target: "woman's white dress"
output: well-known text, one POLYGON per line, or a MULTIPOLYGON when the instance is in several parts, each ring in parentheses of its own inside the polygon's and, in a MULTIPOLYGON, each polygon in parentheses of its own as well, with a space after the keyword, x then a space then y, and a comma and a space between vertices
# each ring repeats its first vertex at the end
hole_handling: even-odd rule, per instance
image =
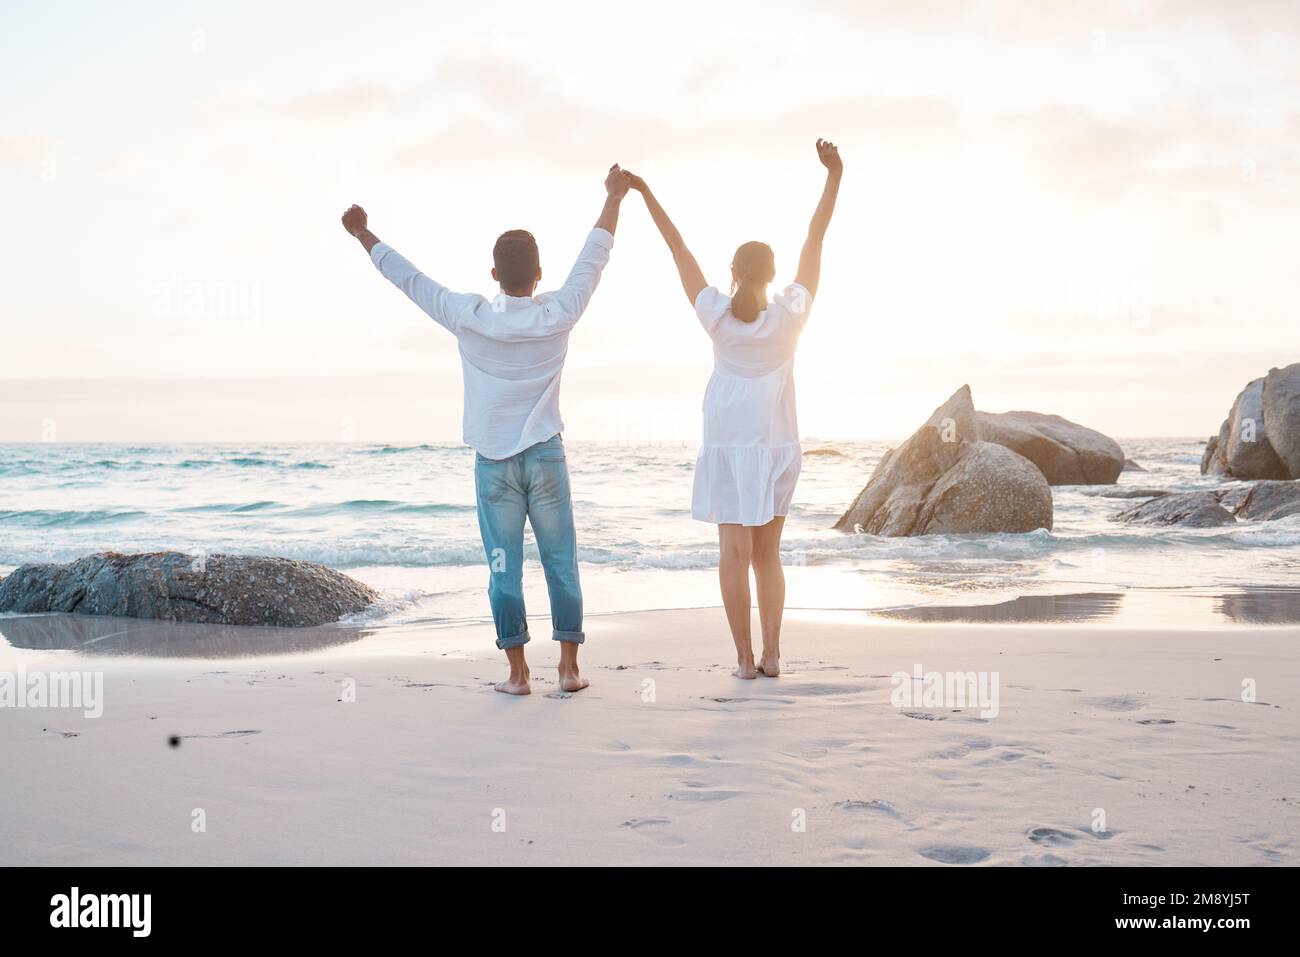
POLYGON ((803 285, 794 282, 751 322, 742 322, 731 313, 731 299, 712 286, 700 291, 695 304, 697 315, 714 344, 715 366, 703 402, 703 438, 695 468, 692 513, 696 520, 758 527, 788 513, 801 465, 793 369, 797 341, 807 320, 813 296, 803 285))

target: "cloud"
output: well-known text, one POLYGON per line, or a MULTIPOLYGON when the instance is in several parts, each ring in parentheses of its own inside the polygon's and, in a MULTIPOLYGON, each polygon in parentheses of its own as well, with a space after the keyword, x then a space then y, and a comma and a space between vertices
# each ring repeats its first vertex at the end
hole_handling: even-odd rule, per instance
POLYGON ((369 85, 357 85, 293 98, 281 104, 280 109, 289 116, 310 120, 347 121, 366 115, 395 107, 400 103, 400 94, 391 89, 369 85))
POLYGON ((0 135, 0 169, 8 169, 26 171, 40 171, 55 158, 57 150, 57 141, 50 136, 35 134, 16 134, 14 135, 0 135))

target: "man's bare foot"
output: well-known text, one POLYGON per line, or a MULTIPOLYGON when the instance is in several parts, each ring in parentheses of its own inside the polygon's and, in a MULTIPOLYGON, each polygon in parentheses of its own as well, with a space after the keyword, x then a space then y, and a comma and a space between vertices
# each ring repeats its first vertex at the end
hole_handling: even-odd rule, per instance
POLYGON ((558 666, 559 687, 563 692, 574 693, 580 691, 589 686, 589 680, 580 677, 577 658, 579 645, 572 642, 560 642, 560 660, 558 666))
POLYGON ((588 679, 583 678, 575 671, 569 672, 560 672, 559 677, 559 686, 562 691, 571 693, 579 691, 588 687, 590 683, 588 679))
POLYGON ((768 677, 774 678, 779 676, 780 670, 779 657, 774 656, 770 657, 764 655, 759 660, 756 667, 758 673, 768 677))
POLYGON ((532 692, 527 674, 521 679, 512 678, 495 684, 493 689, 499 692, 517 696, 528 695, 532 692))
POLYGON ((510 668, 510 675, 508 679, 494 685, 494 689, 498 692, 519 696, 531 694, 530 679, 530 672, 525 659, 523 645, 507 649, 506 653, 510 668))

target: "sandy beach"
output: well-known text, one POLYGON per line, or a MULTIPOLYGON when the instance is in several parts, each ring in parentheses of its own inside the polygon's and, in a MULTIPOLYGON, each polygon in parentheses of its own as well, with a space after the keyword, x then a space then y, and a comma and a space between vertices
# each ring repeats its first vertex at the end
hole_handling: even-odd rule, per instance
POLYGON ((555 691, 554 643, 533 641, 534 695, 517 700, 491 691, 504 670, 487 625, 399 626, 371 633, 303 630, 298 654, 256 655, 257 630, 52 616, 3 619, 0 670, 103 671, 103 715, 92 719, 75 710, 12 708, 0 712, 0 751, 12 772, 0 777, 0 864, 80 865, 375 864, 679 864, 1292 865, 1300 863, 1300 721, 1300 646, 1296 627, 1136 630, 1090 625, 981 625, 879 622, 860 613, 790 612, 784 639, 786 673, 776 680, 735 680, 721 610, 701 609, 592 617, 582 663, 592 687, 571 697, 555 691), (891 674, 919 669, 995 675, 999 692, 996 716, 981 718, 978 707, 895 707, 891 674), (96 638, 127 630, 146 635, 149 655, 93 655, 96 638), (1257 701, 1241 700, 1246 679, 1255 681, 1257 701), (210 658, 183 657, 197 646, 210 658))

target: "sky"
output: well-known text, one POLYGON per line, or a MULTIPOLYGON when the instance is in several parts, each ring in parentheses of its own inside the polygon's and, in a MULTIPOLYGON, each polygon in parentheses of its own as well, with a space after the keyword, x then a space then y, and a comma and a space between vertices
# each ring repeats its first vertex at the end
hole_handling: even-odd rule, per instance
MULTIPOLYGON (((0 441, 457 441, 462 407, 456 343, 380 277, 337 219, 351 202, 365 206, 374 232, 448 287, 491 293, 491 243, 505 228, 530 228, 541 244, 544 287, 563 280, 603 202, 603 173, 615 161, 647 178, 714 284, 726 288, 731 251, 754 238, 775 248, 779 286, 789 282, 824 177, 812 145, 819 135, 838 142, 846 166, 839 204, 826 241, 821 286, 796 364, 801 430, 809 438, 889 438, 909 435, 956 387, 969 382, 980 409, 1054 412, 1117 436, 1209 436, 1247 380, 1300 359, 1300 274, 1295 257, 1300 191, 1300 5, 1294 2, 916 3, 566 3, 79 3, 7 1, 0 13, 0 185, 11 227, 0 234, 5 289, 0 324, 0 441)), ((712 355, 644 207, 634 194, 624 203, 610 267, 571 341, 561 403, 571 439, 693 442, 712 355)))

